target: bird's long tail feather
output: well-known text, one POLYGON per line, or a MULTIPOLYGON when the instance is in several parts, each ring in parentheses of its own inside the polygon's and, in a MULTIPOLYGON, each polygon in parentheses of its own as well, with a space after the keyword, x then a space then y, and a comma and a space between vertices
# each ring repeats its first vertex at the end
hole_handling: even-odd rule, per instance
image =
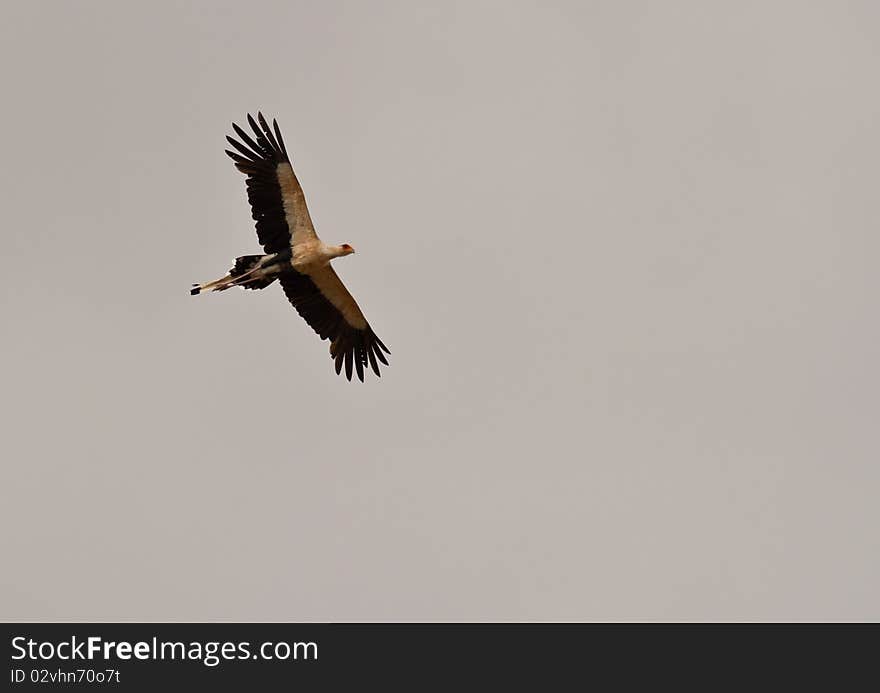
POLYGON ((266 270, 260 262, 264 256, 255 255, 251 256, 244 256, 237 258, 235 264, 228 274, 216 280, 202 284, 193 284, 191 288, 191 295, 197 295, 204 292, 215 291, 222 291, 234 286, 241 286, 247 289, 262 289, 272 283, 276 277, 267 274, 266 270))
POLYGON ((191 290, 191 295, 197 295, 203 292, 216 291, 221 291, 229 288, 235 285, 239 278, 238 277, 224 276, 222 278, 202 284, 193 284, 191 290))

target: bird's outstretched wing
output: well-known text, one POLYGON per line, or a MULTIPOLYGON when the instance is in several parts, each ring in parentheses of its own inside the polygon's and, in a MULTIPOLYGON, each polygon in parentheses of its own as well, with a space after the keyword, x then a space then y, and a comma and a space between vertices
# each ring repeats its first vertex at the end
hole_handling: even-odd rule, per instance
POLYGON ((328 265, 309 274, 304 274, 291 270, 280 275, 279 280, 288 299, 298 312, 322 339, 330 339, 330 353, 335 362, 336 373, 340 373, 344 362, 347 380, 351 380, 354 368, 360 381, 364 380, 364 368, 367 363, 376 375, 381 376, 378 363, 389 364, 382 352, 390 354, 389 350, 373 332, 356 302, 332 268, 328 265))
POLYGON ((227 140, 236 151, 225 150, 234 161, 236 168, 247 176, 247 192, 259 240, 266 253, 280 252, 304 241, 315 239, 316 235, 308 210, 304 194, 291 165, 277 122, 273 120, 273 133, 262 114, 258 112, 257 121, 248 113, 247 120, 254 133, 254 139, 235 123, 231 125, 241 141, 227 135, 227 140))

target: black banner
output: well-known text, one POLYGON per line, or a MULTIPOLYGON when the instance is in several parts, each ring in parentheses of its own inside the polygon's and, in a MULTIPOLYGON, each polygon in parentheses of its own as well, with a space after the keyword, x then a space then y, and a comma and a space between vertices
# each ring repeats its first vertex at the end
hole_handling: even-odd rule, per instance
POLYGON ((824 680, 835 685, 872 681, 880 630, 875 626, 834 625, 816 626, 755 625, 537 624, 147 624, 21 624, 0 625, 7 659, 6 690, 85 688, 92 690, 227 689, 247 690, 263 687, 358 685, 387 689, 417 690, 440 684, 457 689, 516 684, 540 688, 605 683, 628 687, 666 683, 714 684, 735 681, 750 685, 824 680))

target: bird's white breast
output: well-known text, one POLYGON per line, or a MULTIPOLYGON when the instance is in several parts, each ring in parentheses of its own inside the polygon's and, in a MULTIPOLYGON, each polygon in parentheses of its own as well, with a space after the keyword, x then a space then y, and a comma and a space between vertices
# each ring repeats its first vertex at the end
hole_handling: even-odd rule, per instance
POLYGON ((312 240, 295 245, 292 250, 291 266, 298 271, 305 273, 310 269, 326 265, 330 258, 326 251, 323 243, 319 240, 312 240))

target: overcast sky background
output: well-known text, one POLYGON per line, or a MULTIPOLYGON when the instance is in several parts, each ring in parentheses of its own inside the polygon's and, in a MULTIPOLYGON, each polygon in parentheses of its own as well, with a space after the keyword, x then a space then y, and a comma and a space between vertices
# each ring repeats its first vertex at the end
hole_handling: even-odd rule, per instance
POLYGON ((880 619, 880 389, 878 301, 880 114, 880 6, 873 2, 468 2, 4 3, 0 25, 3 155, 0 531, 0 617, 7 619, 312 620, 880 619), (230 122, 258 109, 279 121, 321 236, 358 249, 335 266, 393 354, 382 378, 354 384, 336 376, 326 350, 277 288, 189 297, 189 284, 222 276, 235 256, 259 251, 241 177, 223 153, 230 122))

